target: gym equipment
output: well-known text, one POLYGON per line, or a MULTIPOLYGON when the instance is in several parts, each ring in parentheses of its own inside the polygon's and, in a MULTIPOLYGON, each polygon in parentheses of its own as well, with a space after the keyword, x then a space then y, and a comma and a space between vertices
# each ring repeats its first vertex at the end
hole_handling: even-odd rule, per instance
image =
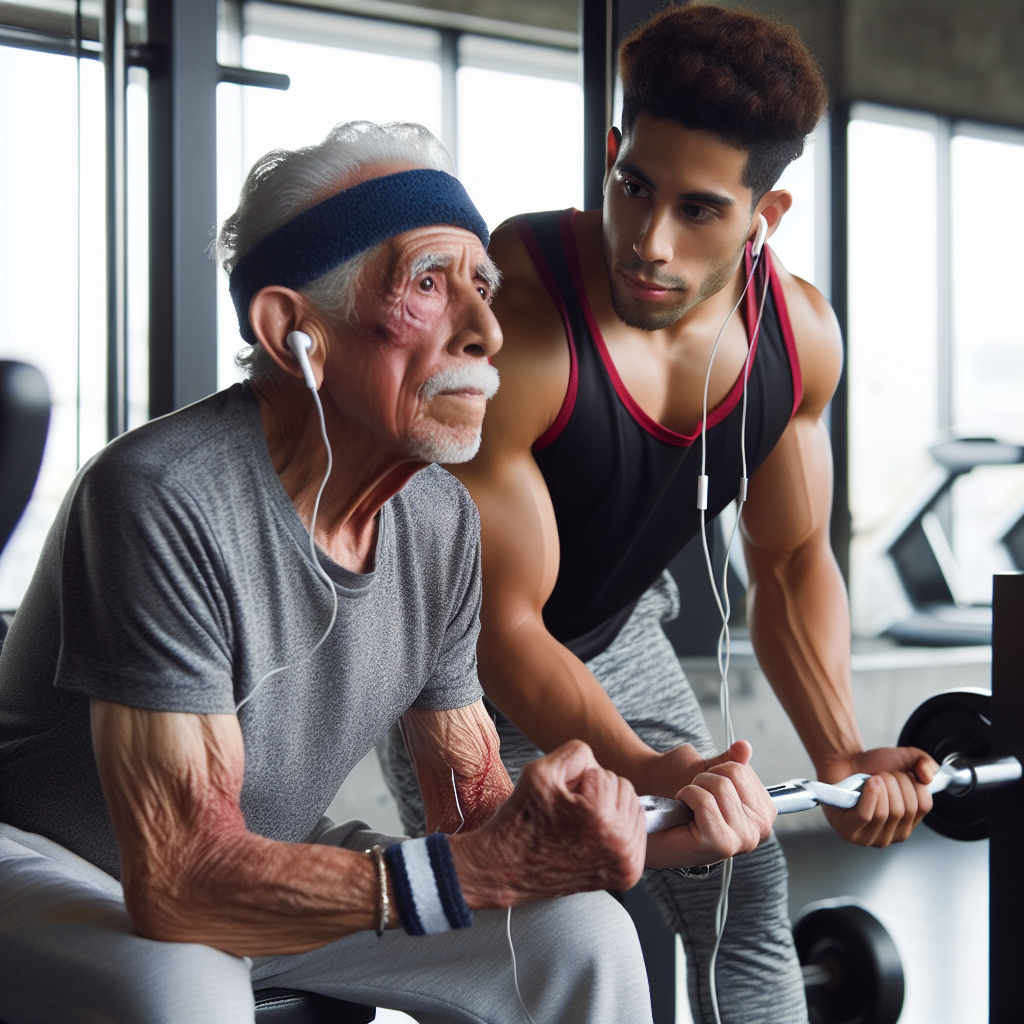
MULTIPOLYGON (((50 398, 45 379, 39 370, 28 364, 0 359, 0 552, 2 552, 30 500, 42 460, 50 417, 50 398)), ((0 650, 7 633, 12 611, 0 614, 0 650)))
POLYGON ((896 1024, 902 1008, 904 995, 904 973, 898 952, 890 936, 878 920, 857 902, 839 898, 810 904, 801 911, 794 923, 793 936, 804 979, 810 1024, 896 1024))
POLYGON ((936 470, 894 528, 887 550, 914 611, 910 617, 894 624, 886 634, 901 643, 930 646, 985 644, 991 643, 991 613, 989 608, 965 606, 959 599, 958 569, 941 519, 956 480, 979 466, 1012 465, 1024 462, 1024 446, 999 441, 993 438, 959 438, 953 437, 931 446, 929 451, 937 465, 936 470))
POLYGON ((376 1019, 376 1009, 370 1007, 334 999, 318 994, 278 988, 255 990, 255 1021, 259 1024, 369 1024, 376 1019))
MULTIPOLYGON (((924 702, 914 711, 901 731, 898 744, 919 747, 941 762, 951 755, 961 754, 969 758, 988 758, 991 753, 991 694, 980 690, 959 690, 937 694, 924 702)), ((981 791, 962 793, 948 790, 936 794, 932 812, 925 818, 925 823, 939 833, 953 839, 968 841, 988 838, 988 797, 981 791)))
POLYGON ((1015 567, 1019 570, 1024 570, 1024 515, 1021 515, 1001 537, 1001 542, 1007 551, 1015 567))
MULTIPOLYGON (((993 789, 988 795, 989 871, 989 1024, 1017 1024, 1021 1018, 1021 966, 1024 962, 1024 874, 1021 870, 1021 851, 1024 847, 1024 785, 993 789)), ((1024 574, 998 574, 994 577, 991 717, 991 755, 1024 757, 1024 628, 1024 574)))
POLYGON ((6 544, 30 499, 40 467, 47 434, 50 414, 50 398, 45 379, 38 369, 25 363, 2 360, 0 364, 0 495, 0 552, 6 544))
MULTIPOLYGON (((911 715, 900 734, 898 746, 918 746, 941 764, 928 789, 935 797, 933 811, 923 819, 932 829, 949 838, 968 841, 988 837, 988 805, 985 791, 1018 783, 1024 773, 1020 760, 1016 756, 995 757, 991 756, 991 695, 978 689, 950 690, 927 699, 911 715)), ((848 809, 856 805, 868 775, 857 774, 833 785, 805 779, 795 779, 766 788, 779 815, 807 810, 819 805, 848 809)), ((645 814, 647 833, 659 832, 693 820, 692 810, 681 801, 655 796, 640 797, 645 814)))

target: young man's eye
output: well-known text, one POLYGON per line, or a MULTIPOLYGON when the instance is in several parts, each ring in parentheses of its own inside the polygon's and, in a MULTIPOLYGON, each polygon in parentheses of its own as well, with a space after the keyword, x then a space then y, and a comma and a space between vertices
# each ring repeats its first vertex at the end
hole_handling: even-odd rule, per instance
POLYGON ((644 189, 640 185, 628 180, 623 180, 623 186, 626 194, 632 197, 638 197, 643 193, 644 189))
POLYGON ((694 220, 704 220, 710 218, 710 214, 706 207, 695 204, 685 204, 683 207, 684 214, 694 220))

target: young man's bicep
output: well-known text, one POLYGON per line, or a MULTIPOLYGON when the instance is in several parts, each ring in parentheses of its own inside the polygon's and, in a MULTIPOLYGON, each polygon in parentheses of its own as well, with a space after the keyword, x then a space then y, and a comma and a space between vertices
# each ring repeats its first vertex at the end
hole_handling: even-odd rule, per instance
POLYGON ((773 451, 751 479, 747 502, 744 507, 742 526, 749 567, 756 577, 758 562, 764 559, 772 561, 789 558, 803 546, 823 539, 827 544, 832 495, 832 460, 828 433, 821 419, 798 415, 791 422, 773 451))
POLYGON ((557 527, 551 500, 544 480, 530 453, 514 453, 493 463, 486 475, 474 475, 465 481, 481 515, 483 590, 482 620, 484 632, 508 630, 523 615, 538 617, 553 588, 558 570, 559 548, 557 527))

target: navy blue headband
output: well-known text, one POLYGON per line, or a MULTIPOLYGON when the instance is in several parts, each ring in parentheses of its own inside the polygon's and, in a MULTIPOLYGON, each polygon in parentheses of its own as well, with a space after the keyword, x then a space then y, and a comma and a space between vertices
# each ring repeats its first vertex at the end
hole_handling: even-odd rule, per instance
POLYGON ((342 191, 304 211, 256 244, 239 261, 231 273, 229 287, 242 336, 253 345, 257 342, 247 316, 253 296, 264 287, 278 285, 297 290, 360 253, 391 237, 419 227, 444 224, 465 228, 478 236, 486 249, 490 237, 485 223, 458 179, 440 170, 416 169, 371 179, 342 191))

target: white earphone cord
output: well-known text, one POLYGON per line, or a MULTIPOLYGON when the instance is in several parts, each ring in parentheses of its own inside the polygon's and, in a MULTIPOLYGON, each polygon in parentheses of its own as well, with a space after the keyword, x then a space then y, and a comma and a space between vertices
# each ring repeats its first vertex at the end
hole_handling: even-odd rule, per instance
POLYGON ((314 536, 315 526, 320 502, 333 467, 333 454, 326 428, 323 407, 319 396, 315 388, 310 388, 318 413, 321 435, 327 451, 327 467, 316 497, 309 529, 309 547, 315 570, 328 586, 332 597, 332 612, 327 626, 320 638, 306 654, 299 660, 272 670, 263 675, 256 683, 250 692, 236 705, 236 713, 251 699, 266 680, 289 669, 294 668, 308 660, 324 643, 334 627, 338 611, 338 596, 335 584, 321 564, 316 551, 314 536))
MULTIPOLYGON (((525 1004, 519 986, 516 956, 511 933, 511 923, 512 909, 510 905, 507 909, 506 924, 506 936, 511 956, 513 980, 517 997, 529 1024, 537 1024, 525 1004)), ((455 780, 455 775, 453 767, 451 773, 452 784, 456 808, 460 818, 460 826, 451 834, 454 835, 461 831, 465 824, 465 819, 462 811, 455 780)))
MULTIPOLYGON (((728 675, 731 651, 731 639, 729 625, 731 606, 728 590, 728 572, 733 544, 738 530, 743 507, 746 500, 748 483, 745 440, 750 363, 762 321, 770 278, 766 272, 756 324, 750 338, 743 369, 741 428, 741 454, 742 474, 736 501, 737 511, 726 549, 722 574, 721 594, 718 588, 707 542, 705 515, 708 495, 708 479, 706 473, 706 441, 708 392, 713 363, 726 328, 745 297, 756 272, 762 261, 763 248, 754 258, 751 269, 740 297, 719 332, 711 353, 704 387, 701 432, 701 475, 698 487, 698 502, 702 548, 709 579, 722 622, 717 645, 717 660, 720 673, 720 704, 725 730, 726 749, 730 748, 735 741, 729 698, 728 675)), ((716 938, 709 966, 709 984, 712 1007, 716 1024, 721 1024, 716 982, 717 958, 728 914, 728 900, 733 864, 731 857, 723 864, 721 888, 715 916, 716 938)))

